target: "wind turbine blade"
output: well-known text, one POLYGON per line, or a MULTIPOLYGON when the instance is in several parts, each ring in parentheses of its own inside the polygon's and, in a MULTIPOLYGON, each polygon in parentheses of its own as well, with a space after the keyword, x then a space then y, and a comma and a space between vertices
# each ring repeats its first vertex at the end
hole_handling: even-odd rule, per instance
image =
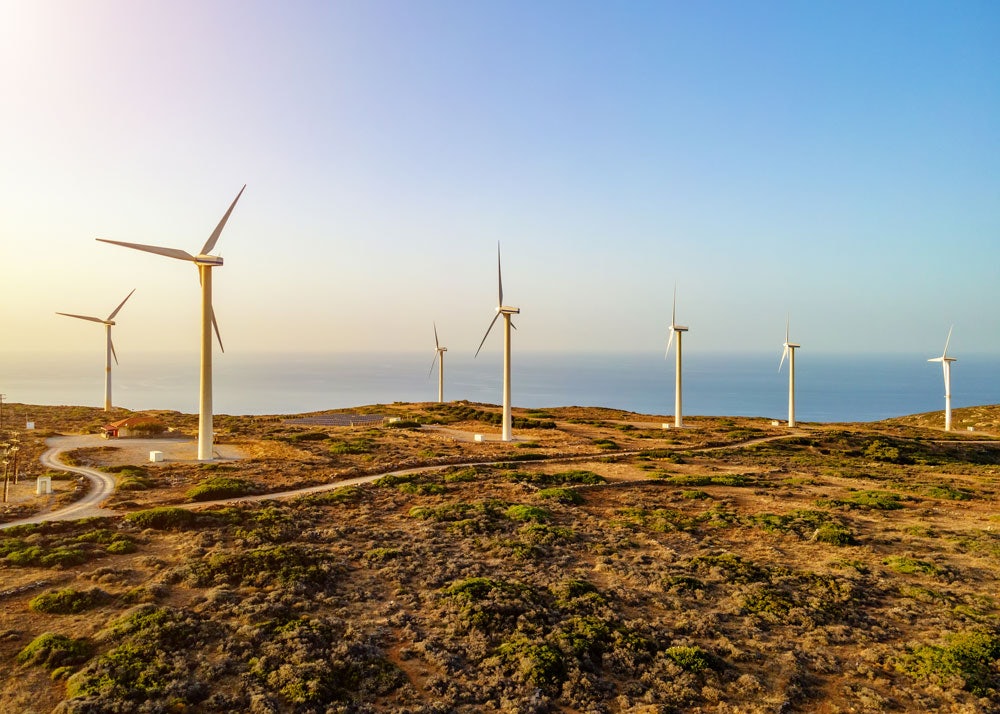
POLYGON ((786 339, 786 343, 783 350, 781 358, 779 362, 778 372, 780 373, 783 366, 785 360, 789 353, 789 347, 787 343, 787 336, 786 339))
POLYGON ((194 261, 194 257, 185 251, 177 249, 124 242, 105 239, 97 238, 98 241, 135 249, 181 260, 194 261))
POLYGON ((216 318, 214 311, 214 306, 211 310, 211 315, 212 323, 218 342, 220 346, 220 350, 224 353, 224 349, 216 318))
POLYGON ((123 306, 135 291, 135 289, 133 289, 111 314, 108 316, 107 321, 112 321, 123 306))
POLYGON ((675 331, 672 324, 669 333, 668 340, 665 352, 665 359, 668 357, 671 345, 672 345, 672 341, 675 331))
POLYGON ((118 365, 118 361, 116 353, 113 342, 109 340, 109 343, 111 350, 113 356, 115 361, 115 364, 118 365))
POLYGON ((950 339, 952 335, 953 325, 952 325, 949 330, 945 345, 944 350, 941 357, 947 357, 947 350, 950 343, 950 339))
POLYGON ((510 322, 511 327, 516 330, 517 329, 515 324, 514 324, 512 320, 510 322))
POLYGON ((436 349, 440 348, 438 337, 438 333, 436 331, 436 323, 434 323, 434 327, 435 345, 436 349))
POLYGON ((435 355, 432 361, 428 374, 428 379, 432 375, 434 367, 440 354, 440 352, 439 351, 435 351, 435 355))
POLYGON ((209 238, 206 242, 201 251, 201 255, 207 255, 213 249, 221 234, 235 206, 246 187, 245 183, 209 238))
POLYGON ((503 301, 502 276, 500 257, 500 244, 498 240, 498 286, 499 290, 498 295, 498 306, 503 306, 503 301))
MULTIPOLYGON (((789 328, 790 316, 786 315, 786 328, 785 343, 787 344, 789 341, 789 328)), ((786 349, 787 351, 787 346, 786 349)))
POLYGON ((99 318, 95 317, 79 315, 66 313, 56 312, 56 314, 66 316, 72 317, 89 321, 97 322, 103 324, 105 321, 99 318))
MULTIPOLYGON (((672 329, 676 322, 676 293, 677 289, 675 283, 673 295, 672 312, 671 325, 672 329)), ((669 348, 669 341, 668 343, 668 350, 669 348)), ((671 334, 671 340, 673 335, 671 334)))
POLYGON ((499 317, 501 313, 497 312, 490 324, 475 354, 474 358, 477 357, 491 330, 494 325, 499 317))

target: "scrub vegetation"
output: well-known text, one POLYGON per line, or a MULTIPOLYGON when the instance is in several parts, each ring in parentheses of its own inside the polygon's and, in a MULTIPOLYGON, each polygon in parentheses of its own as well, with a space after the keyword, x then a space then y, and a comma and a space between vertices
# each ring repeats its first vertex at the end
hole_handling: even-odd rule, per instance
MULTIPOLYGON (((980 432, 970 436, 930 430, 920 416, 871 424, 771 426, 769 420, 689 418, 686 430, 653 428, 668 418, 601 409, 553 408, 519 415, 554 425, 530 429, 520 445, 461 441, 456 431, 481 432, 492 406, 394 404, 369 409, 424 425, 419 429, 292 426, 276 418, 227 417, 219 423, 251 456, 225 464, 121 464, 125 451, 87 451, 74 456, 145 486, 115 496, 116 516, 19 526, 0 531, 0 671, 0 712, 264 712, 306 714, 333 712, 609 712, 995 711, 1000 700, 1000 439, 993 441, 1000 409, 976 411, 980 432), (389 474, 307 495, 278 497, 276 491, 339 481, 364 474, 389 474), (258 503, 241 500, 254 493, 276 495, 258 503)), ((64 431, 88 421, 70 407, 64 431)))

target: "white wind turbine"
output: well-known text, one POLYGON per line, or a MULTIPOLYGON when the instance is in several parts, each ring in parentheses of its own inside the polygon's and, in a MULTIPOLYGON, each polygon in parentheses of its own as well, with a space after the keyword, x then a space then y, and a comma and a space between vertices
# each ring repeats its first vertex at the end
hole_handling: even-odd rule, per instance
POLYGON ((106 339, 105 395, 104 404, 104 411, 112 411, 112 390, 111 361, 113 356, 116 366, 118 362, 111 336, 111 327, 116 324, 114 318, 135 291, 134 288, 106 319, 89 316, 57 312, 57 314, 99 323, 105 325, 106 339))
POLYGON ((674 427, 683 427, 682 408, 682 334, 687 331, 689 327, 676 324, 676 285, 674 293, 671 323, 669 329, 669 335, 665 355, 666 360, 675 334, 677 335, 675 388, 675 414, 674 427))
POLYGON ((952 333, 953 326, 952 324, 948 334, 942 355, 939 357, 929 359, 928 362, 942 362, 945 390, 945 430, 950 432, 952 425, 951 393, 950 374, 950 367, 952 362, 957 361, 956 358, 947 356, 947 351, 952 333))
POLYGON ((800 348, 800 344, 789 343, 789 320, 786 316, 786 330, 784 347, 778 369, 779 373, 787 356, 789 360, 789 391, 788 414, 788 427, 796 427, 795 416, 795 350, 800 348))
POLYGON ((212 268, 223 265, 223 260, 220 256, 210 255, 246 185, 244 185, 199 253, 196 257, 180 249, 145 245, 102 239, 96 240, 195 263, 198 269, 201 286, 201 344, 198 445, 198 460, 209 461, 213 459, 212 361, 212 343, 211 336, 213 327, 222 350, 222 344, 212 304, 212 268))
POLYGON ((476 353, 478 355, 497 319, 502 315, 504 319, 504 351, 503 374, 503 400, 502 441, 511 441, 511 395, 510 372, 510 331, 512 327, 511 316, 520 312, 519 308, 503 305, 502 274, 500 264, 500 247, 498 242, 498 276, 499 298, 496 314, 490 324, 476 353))
POLYGON ((438 402, 443 404, 443 377, 444 373, 443 362, 444 353, 448 348, 440 346, 436 329, 436 324, 434 324, 434 331, 436 351, 435 356, 429 371, 428 378, 433 371, 435 362, 438 362, 439 369, 438 402))

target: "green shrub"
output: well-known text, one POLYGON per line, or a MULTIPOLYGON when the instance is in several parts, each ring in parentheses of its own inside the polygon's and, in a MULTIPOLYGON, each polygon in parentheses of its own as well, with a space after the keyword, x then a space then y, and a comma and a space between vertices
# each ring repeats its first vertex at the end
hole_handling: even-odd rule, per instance
POLYGON ((22 664, 43 666, 49 669, 54 669, 67 666, 73 666, 81 664, 92 656, 92 645, 85 639, 75 639, 59 634, 48 632, 37 637, 17 654, 17 661, 22 664))
POLYGON ((1000 658, 1000 636, 992 632, 973 631, 956 633, 948 637, 946 646, 922 645, 915 648, 897 663, 897 669, 916 678, 935 680, 942 684, 952 679, 960 679, 963 688, 983 697, 995 694, 1000 685, 1000 669, 996 666, 1000 658))
POLYGON ((78 591, 72 588, 67 588, 62 590, 52 591, 38 595, 29 602, 29 608, 37 612, 52 614, 75 614, 106 602, 109 598, 108 594, 98 588, 82 591, 78 591))
POLYGON ((256 490, 253 484, 241 479, 230 477, 212 477, 190 489, 185 494, 188 499, 194 501, 208 501, 245 496, 252 493, 256 490))
POLYGON ((401 549, 388 547, 381 547, 372 549, 366 552, 363 557, 369 564, 380 563, 399 557, 402 553, 401 549))
POLYGON ((366 438, 360 438, 353 440, 343 440, 333 441, 329 447, 329 452, 334 455, 353 455, 370 453, 375 447, 373 440, 366 438))
POLYGON ((819 506, 841 506, 849 508, 862 508, 874 510, 895 510, 902 509, 901 497, 897 494, 889 492, 871 490, 853 492, 843 499, 822 499, 816 502, 819 506))
POLYGON ((325 587, 333 584, 335 573, 321 553, 295 545, 283 544, 256 548, 248 551, 236 551, 211 555, 206 559, 194 562, 189 565, 190 578, 196 586, 205 587, 225 583, 234 586, 242 584, 259 587, 272 587, 280 585, 300 584, 325 587))
POLYGON ((520 675, 527 681, 537 686, 550 686, 556 684, 565 678, 565 665, 562 655, 558 649, 546 643, 535 642, 523 636, 517 636, 500 645, 497 652, 502 660, 516 667, 520 675))
POLYGON ((699 647, 695 646, 675 646, 667 648, 664 652, 665 655, 683 669, 692 672, 698 672, 710 667, 712 663, 712 658, 708 653, 699 647))
POLYGON ((192 525, 196 519, 196 515, 190 511, 174 507, 159 507, 126 515, 125 520, 140 528, 148 528, 158 530, 166 530, 181 529, 192 525))
POLYGON ((584 470, 571 470, 552 474, 539 472, 513 471, 505 474, 509 480, 520 483, 526 482, 536 485, 553 485, 572 484, 593 485, 605 483, 606 479, 595 472, 584 470))
POLYGON ((877 461, 901 464, 910 462, 909 460, 902 456, 898 448, 882 440, 876 439, 869 443, 864 450, 864 455, 873 460, 877 461))
POLYGON ((844 526, 834 523, 828 522, 821 525, 816 530, 813 536, 814 540, 832 545, 841 546, 849 545, 854 543, 854 538, 850 529, 844 526))
POLYGON ((125 537, 112 541, 106 548, 106 552, 110 554, 125 554, 134 552, 136 549, 135 543, 130 539, 125 537))
POLYGON ((688 490, 682 492, 681 496, 686 499, 697 500, 702 500, 707 499, 712 497, 706 492, 701 490, 688 490))
POLYGON ((974 498, 974 493, 968 489, 962 488, 957 488, 947 485, 938 485, 928 489, 928 495, 934 498, 963 501, 974 498))
POLYGON ((546 509, 534 506, 523 504, 516 504, 509 507, 505 512, 505 516, 511 520, 523 522, 527 521, 544 522, 550 518, 550 513, 546 509))
POLYGON ((536 496, 541 499, 548 500, 555 500, 560 503, 570 505, 578 505, 584 503, 584 498, 577 490, 569 488, 565 488, 556 487, 541 490, 537 492, 536 496))
POLYGON ((594 446, 598 447, 599 449, 606 450, 616 450, 620 449, 619 445, 611 439, 602 438, 600 439, 596 439, 592 442, 594 446))
POLYGON ((913 558, 906 556, 892 556, 883 560, 883 564, 896 572, 904 574, 927 574, 934 575, 939 574, 940 570, 937 566, 932 563, 913 558))

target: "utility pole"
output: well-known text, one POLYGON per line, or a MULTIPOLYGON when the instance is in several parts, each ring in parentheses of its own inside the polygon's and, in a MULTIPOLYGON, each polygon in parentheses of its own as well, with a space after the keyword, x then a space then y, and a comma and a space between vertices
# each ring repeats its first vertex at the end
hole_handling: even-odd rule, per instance
POLYGON ((0 394, 0 433, 3 429, 3 401, 7 395, 4 394, 0 394))

